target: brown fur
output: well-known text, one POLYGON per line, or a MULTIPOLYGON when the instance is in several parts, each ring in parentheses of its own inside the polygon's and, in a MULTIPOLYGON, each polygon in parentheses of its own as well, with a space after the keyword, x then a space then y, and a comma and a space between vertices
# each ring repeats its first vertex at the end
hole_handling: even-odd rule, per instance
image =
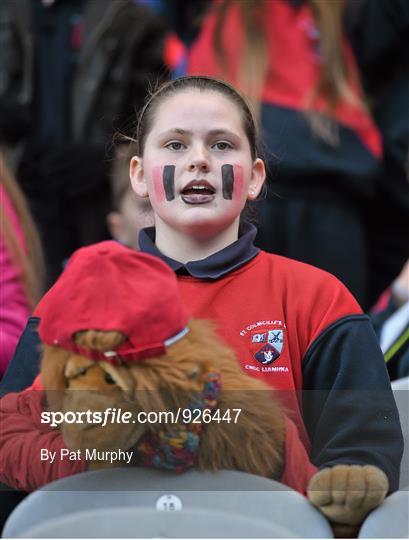
MULTIPOLYGON (((203 321, 190 321, 190 331, 183 339, 169 347, 166 355, 152 358, 125 366, 114 367, 104 362, 94 362, 86 358, 55 347, 45 347, 41 369, 42 381, 47 393, 49 406, 54 410, 77 411, 104 411, 108 406, 134 413, 141 411, 174 411, 188 407, 195 393, 203 388, 202 375, 213 367, 222 373, 222 387, 217 406, 222 416, 229 408, 233 419, 235 415, 232 409, 238 408, 242 409, 237 422, 213 421, 204 426, 198 453, 197 467, 202 470, 234 469, 273 478, 280 478, 283 466, 285 427, 281 408, 273 398, 271 389, 262 382, 248 376, 240 368, 235 354, 216 336, 211 324, 203 321)), ((62 431, 68 447, 72 449, 95 448, 99 450, 132 448, 147 429, 153 430, 166 429, 166 425, 109 424, 105 427, 76 424, 63 425, 62 431)), ((76 341, 82 346, 104 351, 113 349, 124 340, 124 336, 116 332, 86 331, 76 336, 76 341)))

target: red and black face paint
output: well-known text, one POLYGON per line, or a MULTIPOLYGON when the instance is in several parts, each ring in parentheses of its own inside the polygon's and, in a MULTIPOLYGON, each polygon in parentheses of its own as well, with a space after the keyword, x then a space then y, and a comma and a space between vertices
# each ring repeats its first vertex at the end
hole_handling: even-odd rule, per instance
POLYGON ((222 190, 224 198, 230 200, 233 198, 234 183, 234 179, 233 166, 230 164, 225 164, 221 166, 222 178, 222 190))
POLYGON ((175 174, 175 165, 165 165, 163 169, 163 185, 165 196, 167 201, 171 201, 175 199, 175 182, 174 178, 175 174))

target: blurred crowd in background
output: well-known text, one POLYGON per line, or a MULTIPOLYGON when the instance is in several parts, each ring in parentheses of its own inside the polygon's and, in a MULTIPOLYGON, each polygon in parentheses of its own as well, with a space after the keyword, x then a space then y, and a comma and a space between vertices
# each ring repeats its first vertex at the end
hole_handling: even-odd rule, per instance
POLYGON ((147 199, 138 199, 130 188, 128 165, 138 111, 157 82, 187 74, 211 75, 231 82, 247 97, 259 123, 261 153, 268 166, 268 188, 252 213, 259 230, 257 243, 260 248, 323 268, 344 282, 373 320, 392 380, 409 375, 409 104, 409 3, 403 0, 99 0, 2 0, 0 7, 0 200, 1 211, 0 274, 0 378, 4 374, 28 317, 39 298, 58 277, 71 253, 81 246, 111 238, 137 249, 139 229, 154 224, 147 199))

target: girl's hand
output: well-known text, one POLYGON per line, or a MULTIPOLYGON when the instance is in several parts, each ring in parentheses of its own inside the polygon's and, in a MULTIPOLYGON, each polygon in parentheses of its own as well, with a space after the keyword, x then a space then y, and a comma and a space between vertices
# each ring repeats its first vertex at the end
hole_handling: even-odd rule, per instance
POLYGON ((348 536, 348 532, 352 533, 359 527, 369 512, 382 503, 388 491, 389 483, 385 473, 377 467, 370 465, 361 466, 357 465, 339 465, 323 469, 315 474, 309 483, 307 495, 312 504, 318 508, 331 522, 336 536, 340 533, 344 536, 348 536))

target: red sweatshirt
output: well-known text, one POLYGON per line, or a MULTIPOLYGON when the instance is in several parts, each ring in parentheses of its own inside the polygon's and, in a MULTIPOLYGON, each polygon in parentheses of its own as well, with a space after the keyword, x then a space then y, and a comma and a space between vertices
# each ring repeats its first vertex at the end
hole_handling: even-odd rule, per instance
POLYGON ((299 391, 303 388, 302 363, 308 349, 321 332, 342 317, 363 313, 356 301, 343 285, 333 276, 310 266, 282 257, 261 252, 241 268, 219 279, 210 281, 189 276, 179 276, 180 288, 189 312, 194 317, 215 321, 220 334, 229 345, 235 350, 241 365, 247 373, 261 379, 269 385, 278 390, 283 400, 294 412, 294 418, 305 446, 310 447, 302 417, 299 391))
MULTIPOLYGON (((286 466, 282 481, 301 492, 305 491, 308 481, 315 469, 309 462, 306 451, 311 443, 310 459, 318 467, 328 467, 340 463, 377 465, 388 474, 392 490, 397 488, 399 476, 399 464, 402 453, 402 439, 397 412, 383 358, 370 323, 346 288, 333 276, 310 266, 281 257, 258 251, 251 243, 255 233, 251 228, 242 234, 237 242, 206 259, 183 264, 161 255, 153 243, 152 231, 146 230, 140 238, 141 250, 163 258, 177 274, 185 303, 192 316, 212 320, 228 344, 233 347, 244 370, 251 375, 262 379, 281 393, 296 424, 287 423, 286 466)), ((0 403, 0 438, 1 460, 0 481, 15 487, 33 489, 54 479, 83 469, 84 465, 77 462, 53 465, 38 462, 40 447, 59 449, 63 445, 60 434, 37 424, 42 405, 37 392, 29 390, 19 395, 9 393, 0 403)), ((38 362, 38 336, 29 325, 19 348, 23 356, 20 361, 38 362)))

